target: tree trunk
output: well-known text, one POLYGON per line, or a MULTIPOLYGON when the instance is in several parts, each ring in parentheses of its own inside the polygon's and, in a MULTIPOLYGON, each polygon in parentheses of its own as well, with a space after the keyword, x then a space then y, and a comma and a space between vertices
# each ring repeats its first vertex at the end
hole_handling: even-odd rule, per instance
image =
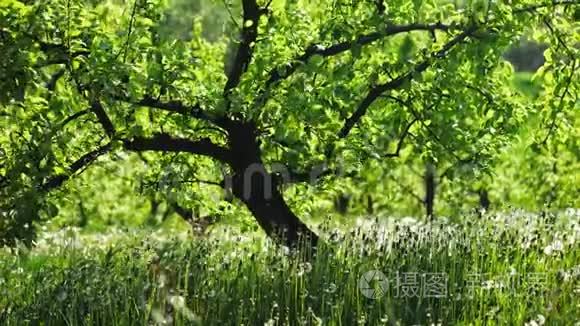
POLYGON ((480 209, 487 211, 488 211, 490 206, 490 202, 487 189, 483 188, 480 188, 478 191, 479 199, 480 209))
POLYGON ((268 236, 282 244, 292 248, 296 248, 305 246, 312 248, 317 246, 318 236, 303 223, 292 211, 286 203, 281 192, 277 188, 275 182, 270 183, 259 177, 251 178, 251 186, 252 190, 249 197, 247 191, 244 191, 249 187, 244 182, 242 174, 236 174, 233 178, 233 192, 235 196, 243 202, 251 212, 258 223, 268 236), (272 189, 270 196, 267 189, 270 185, 272 189))
POLYGON ((426 164, 425 181, 425 200, 424 200, 426 211, 427 218, 431 221, 434 219, 434 205, 436 185, 435 180, 435 167, 430 163, 426 164))
POLYGON ((226 180, 226 187, 230 187, 234 196, 243 202, 251 212, 258 223, 267 235, 279 243, 291 248, 314 249, 318 241, 318 236, 303 223, 292 211, 288 206, 280 190, 281 182, 266 170, 261 159, 260 145, 256 135, 256 129, 253 124, 246 122, 237 122, 235 127, 230 128, 230 141, 234 159, 231 163, 234 174, 226 180))

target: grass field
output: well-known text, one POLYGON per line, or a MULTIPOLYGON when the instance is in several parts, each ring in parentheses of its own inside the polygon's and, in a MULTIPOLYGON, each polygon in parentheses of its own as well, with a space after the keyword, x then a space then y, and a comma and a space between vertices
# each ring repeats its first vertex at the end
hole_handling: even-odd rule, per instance
POLYGON ((442 221, 428 225, 413 219, 378 221, 362 218, 353 231, 336 229, 328 225, 319 226, 328 237, 312 261, 302 261, 258 236, 250 237, 239 235, 230 230, 215 230, 209 237, 192 241, 186 234, 139 232, 83 235, 71 230, 45 235, 31 252, 22 248, 17 256, 4 251, 0 255, 0 325, 7 325, 229 325, 451 325, 579 325, 580 318, 580 212, 571 210, 561 214, 541 216, 516 212, 504 215, 466 218, 464 223, 453 224, 442 221))

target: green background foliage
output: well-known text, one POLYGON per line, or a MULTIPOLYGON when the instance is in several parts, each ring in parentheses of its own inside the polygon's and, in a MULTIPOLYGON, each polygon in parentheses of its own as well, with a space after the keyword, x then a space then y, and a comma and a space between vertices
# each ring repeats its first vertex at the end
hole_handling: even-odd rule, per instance
POLYGON ((481 324, 525 323, 541 316, 558 325, 576 321, 578 307, 578 214, 580 186, 580 43, 579 4, 575 1, 431 1, 278 0, 268 1, 148 0, 34 1, 0 0, 0 219, 0 248, 0 279, 0 321, 97 324, 110 319, 119 324, 161 323, 173 317, 177 324, 213 323, 278 324, 432 323, 481 324), (289 208, 325 239, 311 266, 270 245, 243 201, 223 189, 224 176, 237 172, 228 162, 208 156, 176 151, 139 151, 136 140, 189 139, 188 145, 210 144, 227 149, 233 146, 231 137, 217 121, 224 118, 256 125, 261 160, 272 170, 281 164, 298 177, 324 165, 326 174, 315 182, 277 183, 289 208), (359 276, 371 268, 387 272, 448 271, 454 291, 466 290, 460 284, 470 272, 490 273, 495 278, 507 273, 550 273, 546 291, 523 298, 483 291, 474 298, 456 297, 442 301, 396 300, 390 292, 382 301, 368 302, 355 287, 359 276), (435 221, 425 225, 426 177, 435 174, 435 221), (213 221, 211 230, 186 224, 187 214, 213 221), (195 241, 165 238, 184 230, 196 235, 195 241), (256 3, 258 20, 242 18, 256 3), (63 243, 52 242, 62 228, 67 235, 63 243))

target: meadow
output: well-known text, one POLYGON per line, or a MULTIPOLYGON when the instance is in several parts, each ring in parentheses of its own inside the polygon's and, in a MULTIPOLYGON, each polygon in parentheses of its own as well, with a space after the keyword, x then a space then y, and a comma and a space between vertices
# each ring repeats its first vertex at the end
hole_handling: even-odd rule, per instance
POLYGON ((328 220, 317 227, 326 238, 312 259, 306 260, 258 235, 249 236, 230 228, 216 227, 205 237, 192 239, 191 233, 175 230, 138 230, 90 234, 71 228, 42 234, 35 248, 4 250, 0 255, 0 325, 370 325, 579 325, 580 319, 580 210, 568 210, 560 213, 538 215, 515 211, 511 213, 467 217, 457 224, 442 218, 430 224, 412 218, 396 219, 361 218, 349 228, 336 226, 328 220))

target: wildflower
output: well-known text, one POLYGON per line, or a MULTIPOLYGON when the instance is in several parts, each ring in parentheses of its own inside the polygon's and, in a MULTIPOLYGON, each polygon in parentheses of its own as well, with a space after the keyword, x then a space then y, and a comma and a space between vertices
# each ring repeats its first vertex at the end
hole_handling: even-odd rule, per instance
POLYGON ((564 270, 559 270, 557 275, 559 280, 563 282, 566 282, 570 280, 571 274, 564 270))
POLYGON ((275 323, 274 319, 270 319, 263 325, 266 326, 274 326, 275 324, 275 323))
POLYGON ((531 320, 530 322, 525 323, 525 326, 539 326, 539 325, 535 320, 531 320))
POLYGON ((529 321, 530 322, 525 323, 525 326, 541 326, 545 324, 545 318, 543 315, 539 314, 536 318, 529 321))
POLYGON ((562 241, 558 240, 556 240, 552 245, 552 246, 555 252, 556 251, 562 251, 564 247, 563 248, 563 244, 562 241))
POLYGON ((558 240, 557 240, 545 247, 543 251, 544 253, 545 254, 549 256, 553 255, 556 252, 562 252, 564 248, 562 241, 558 240))
POLYGON ((301 276, 304 274, 307 274, 311 272, 312 270, 312 266, 310 263, 306 262, 307 263, 301 263, 299 266, 299 268, 298 275, 301 276))
POLYGON ((169 302, 173 307, 176 311, 180 312, 187 320, 191 321, 195 321, 197 318, 193 312, 187 307, 185 300, 185 298, 179 295, 177 295, 169 297, 169 302))
POLYGON ((543 315, 539 314, 537 317, 538 324, 540 325, 544 325, 545 323, 545 317, 543 315))
POLYGON ((333 283, 332 282, 326 290, 325 288, 325 292, 328 293, 335 293, 337 289, 337 286, 333 283))

